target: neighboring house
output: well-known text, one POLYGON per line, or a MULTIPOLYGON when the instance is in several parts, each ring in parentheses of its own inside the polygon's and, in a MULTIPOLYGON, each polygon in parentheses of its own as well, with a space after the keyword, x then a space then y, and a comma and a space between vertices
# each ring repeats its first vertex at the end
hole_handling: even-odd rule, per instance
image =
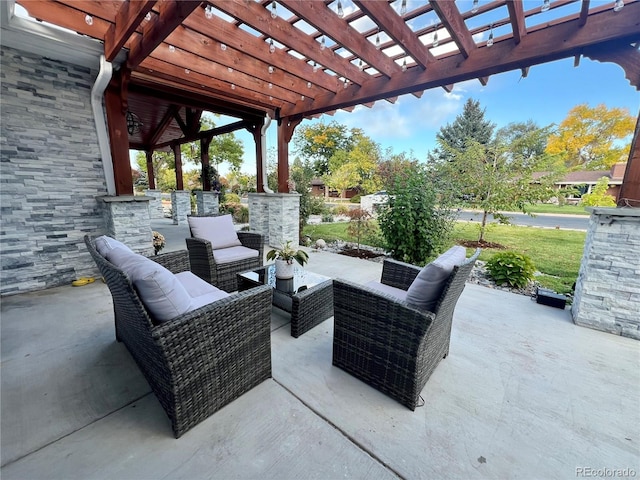
POLYGON ((627 163, 615 163, 609 171, 581 171, 569 172, 564 178, 557 182, 558 188, 569 188, 573 187, 577 189, 577 193, 569 197, 572 198, 579 198, 586 193, 590 193, 597 183, 600 178, 607 177, 609 182, 609 186, 607 193, 615 198, 617 198, 624 175, 627 163))
POLYGON ((329 189, 325 184, 323 180, 318 178, 316 178, 311 181, 311 194, 314 196, 320 196, 338 198, 345 198, 349 199, 361 193, 357 187, 353 187, 340 192, 334 189, 329 189))
MULTIPOLYGON (((555 183, 558 189, 573 189, 574 193, 567 196, 568 200, 581 198, 583 194, 591 193, 600 178, 605 177, 609 180, 609 186, 607 193, 617 199, 623 179, 627 164, 627 162, 614 164, 610 170, 586 171, 575 171, 567 173, 564 177, 555 183)), ((534 177, 543 175, 543 173, 534 174, 534 177)))

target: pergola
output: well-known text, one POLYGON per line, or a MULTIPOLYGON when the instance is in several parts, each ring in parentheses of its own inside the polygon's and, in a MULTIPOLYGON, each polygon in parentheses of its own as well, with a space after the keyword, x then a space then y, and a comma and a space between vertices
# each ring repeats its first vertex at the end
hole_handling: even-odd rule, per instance
MULTIPOLYGON (((600 2, 569 0, 512 1, 498 0, 394 0, 277 0, 230 0, 214 1, 164 0, 87 1, 73 0, 17 0, 33 17, 103 42, 105 59, 110 62, 127 55, 104 92, 117 195, 133 193, 128 149, 145 150, 150 161, 153 150, 173 149, 180 170, 179 144, 200 139, 205 147, 214 135, 247 128, 256 138, 256 159, 262 158, 261 131, 267 116, 278 122, 278 191, 287 192, 288 146, 295 128, 303 119, 361 105, 370 107, 377 101, 395 102, 399 95, 411 94, 420 97, 425 90, 437 87, 450 91, 457 82, 475 79, 486 85, 491 75, 519 69, 525 78, 531 66, 573 56, 578 67, 581 57, 620 65, 631 85, 640 90, 640 0, 600 2), (205 110, 238 118, 238 122, 200 133, 200 117, 205 110)), ((640 142, 637 127, 619 199, 640 201, 640 142)), ((262 191, 262 164, 257 161, 258 191, 262 191)), ((202 168, 209 165, 205 154, 202 168)))

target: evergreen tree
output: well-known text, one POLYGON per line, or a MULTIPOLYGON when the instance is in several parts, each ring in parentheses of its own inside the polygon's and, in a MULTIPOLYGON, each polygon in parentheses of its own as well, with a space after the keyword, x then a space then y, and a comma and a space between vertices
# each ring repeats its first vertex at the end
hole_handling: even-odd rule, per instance
POLYGON ((458 115, 452 124, 448 124, 442 127, 436 135, 436 139, 439 146, 432 152, 428 155, 429 161, 434 161, 451 160, 453 157, 452 150, 458 152, 463 151, 472 142, 482 145, 487 145, 491 141, 495 125, 485 118, 485 109, 481 109, 479 101, 468 99, 464 106, 462 114, 458 115))

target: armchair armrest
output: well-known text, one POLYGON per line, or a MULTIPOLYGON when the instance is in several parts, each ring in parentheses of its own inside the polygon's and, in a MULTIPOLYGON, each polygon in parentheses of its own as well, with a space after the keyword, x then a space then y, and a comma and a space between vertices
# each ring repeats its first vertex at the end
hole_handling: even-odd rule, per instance
POLYGON ((149 257, 150 259, 163 266, 175 274, 180 272, 189 271, 190 267, 189 258, 189 254, 187 250, 180 250, 182 251, 170 252, 149 257))
POLYGON ((381 283, 397 288, 399 288, 406 291, 419 273, 421 268, 410 264, 391 259, 385 259, 383 263, 383 269, 381 279, 381 283))
POLYGON ((237 234, 239 239, 243 246, 259 251, 260 266, 264 265, 263 264, 264 252, 264 238, 262 234, 256 232, 238 231, 237 234))

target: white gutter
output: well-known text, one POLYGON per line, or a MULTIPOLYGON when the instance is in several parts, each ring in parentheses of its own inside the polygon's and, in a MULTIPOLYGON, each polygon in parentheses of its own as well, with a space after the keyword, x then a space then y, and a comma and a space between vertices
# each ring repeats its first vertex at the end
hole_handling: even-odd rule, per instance
POLYGON ((103 94, 112 76, 113 69, 111 63, 106 61, 105 55, 100 55, 100 69, 97 77, 91 92, 91 102, 97 134, 100 151, 108 195, 112 196, 116 194, 115 181, 107 128, 105 120, 105 113, 103 107, 103 94))
POLYGON ((265 193, 275 193, 268 187, 267 176, 267 171, 266 138, 266 132, 272 120, 270 116, 267 114, 265 119, 265 123, 261 129, 261 154, 262 158, 260 159, 262 167, 261 169, 262 175, 261 181, 262 187, 265 193))

